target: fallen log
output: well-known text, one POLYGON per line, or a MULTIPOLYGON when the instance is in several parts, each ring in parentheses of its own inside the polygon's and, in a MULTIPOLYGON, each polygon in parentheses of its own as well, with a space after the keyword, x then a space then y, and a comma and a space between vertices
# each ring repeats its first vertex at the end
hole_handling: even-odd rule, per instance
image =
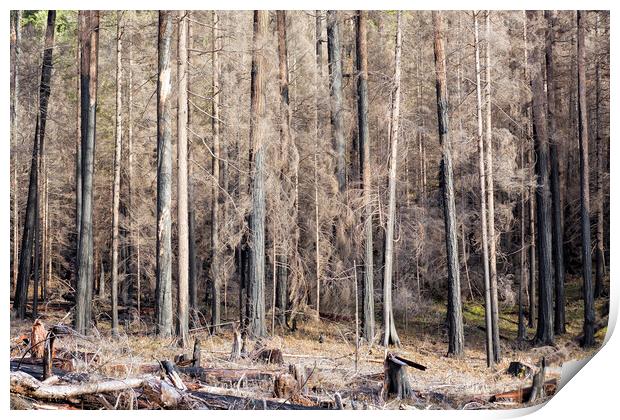
MULTIPOLYGON (((13 372, 21 371, 41 380, 43 379, 43 366, 42 359, 25 358, 20 363, 20 359, 14 359, 10 361, 10 371, 13 372)), ((74 367, 71 360, 59 359, 54 358, 52 366, 52 374, 55 375, 62 376, 74 370, 74 367)))
POLYGON ((242 380, 251 381, 273 381, 276 374, 276 372, 265 371, 254 369, 236 369, 214 368, 184 367, 179 367, 178 371, 202 382, 209 383, 215 382, 236 383, 242 380))
POLYGON ((238 396, 217 394, 209 392, 199 391, 193 391, 189 393, 201 400, 210 408, 215 409, 240 409, 261 410, 265 409, 270 410, 311 410, 324 409, 324 407, 317 405, 309 406, 297 404, 270 398, 242 397, 238 396))
POLYGON ((148 378, 130 378, 123 380, 112 380, 74 385, 51 385, 45 384, 25 372, 10 372, 10 391, 14 393, 27 396, 38 399, 51 400, 65 400, 85 395, 123 391, 128 389, 141 387, 148 378))
MULTIPOLYGON (((517 403, 523 403, 529 401, 530 397, 532 393, 532 386, 500 393, 494 395, 489 398, 489 402, 511 401, 517 403)), ((548 396, 555 394, 557 387, 557 379, 552 379, 545 382, 543 387, 545 395, 548 396)))

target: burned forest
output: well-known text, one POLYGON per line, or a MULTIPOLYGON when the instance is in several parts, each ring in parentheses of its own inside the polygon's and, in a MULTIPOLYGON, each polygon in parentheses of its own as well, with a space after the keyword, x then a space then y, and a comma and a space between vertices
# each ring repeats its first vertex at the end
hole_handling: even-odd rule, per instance
POLYGON ((548 401, 562 385, 562 365, 592 356, 605 341, 610 308, 610 11, 233 10, 14 10, 10 12, 10 287, 10 403, 12 409, 261 409, 505 409, 526 407, 548 401))

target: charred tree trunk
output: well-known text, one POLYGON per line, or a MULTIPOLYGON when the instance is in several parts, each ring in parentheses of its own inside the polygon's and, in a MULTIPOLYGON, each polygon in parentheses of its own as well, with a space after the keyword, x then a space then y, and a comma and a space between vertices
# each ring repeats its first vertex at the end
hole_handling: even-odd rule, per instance
POLYGON ((370 143, 368 113, 368 58, 367 35, 367 11, 357 10, 356 29, 357 85, 357 106, 360 161, 360 180, 363 186, 364 208, 364 249, 363 308, 363 336, 369 342, 373 340, 375 325, 374 315, 373 236, 372 217, 373 213, 371 201, 372 183, 370 160, 370 143))
POLYGON ((556 96, 555 73, 553 51, 553 45, 555 41, 555 26, 557 18, 555 11, 544 11, 547 22, 545 55, 546 59, 547 92, 550 164, 550 182, 552 206, 552 238, 554 269, 555 299, 554 322, 554 331, 557 336, 565 333, 565 302, 564 281, 565 274, 563 256, 563 238, 561 214, 559 167, 558 150, 558 140, 556 134, 557 119, 556 112, 556 96))
POLYGON ((171 235, 171 205, 172 171, 171 118, 171 102, 170 98, 171 88, 171 40, 173 31, 171 11, 159 11, 158 38, 158 73, 157 96, 157 210, 156 277, 157 323, 157 333, 161 336, 171 336, 173 329, 171 264, 172 266, 171 235))
POLYGON ((187 68, 188 54, 187 44, 188 32, 188 18, 187 11, 181 9, 178 13, 178 37, 177 52, 178 56, 177 67, 178 88, 177 97, 178 102, 177 113, 177 201, 178 255, 177 262, 178 266, 177 317, 177 326, 176 330, 180 346, 185 347, 189 342, 189 286, 188 282, 189 266, 188 210, 188 108, 188 72, 187 68))
POLYGON ((590 229, 589 176, 589 152, 587 103, 586 88, 585 23, 585 11, 577 11, 578 40, 578 100, 579 122, 580 168, 581 214, 582 249, 583 284, 584 312, 584 327, 582 347, 590 347, 594 345, 594 328, 595 320, 593 292, 590 229))
POLYGON ((51 87, 52 57, 54 43, 56 11, 50 9, 48 13, 39 91, 39 107, 35 129, 31 163, 25 221, 20 248, 19 267, 13 306, 14 313, 18 319, 24 319, 26 315, 26 310, 33 252, 36 256, 38 250, 34 245, 35 238, 38 234, 39 182, 39 171, 40 156, 43 152, 48 105, 51 87))
POLYGON ((400 100, 401 88, 400 84, 401 72, 401 48, 402 44, 401 23, 401 12, 397 11, 397 21, 395 51, 395 60, 394 83, 392 90, 391 125, 390 138, 391 149, 390 152, 390 168, 388 185, 389 197, 385 243, 384 288, 383 292, 384 322, 384 346, 392 345, 400 346, 400 340, 397 333, 395 323, 392 304, 392 271, 394 251, 393 249, 394 241, 394 228, 396 213, 396 177, 398 157, 398 144, 400 109, 400 100))
POLYGON ((449 342, 448 355, 458 357, 463 354, 464 340, 458 255, 456 221, 451 151, 451 144, 449 134, 446 70, 446 62, 443 35, 443 17, 441 12, 433 12, 435 66, 436 74, 436 84, 438 127, 439 137, 442 150, 441 170, 443 203, 448 271, 448 308, 447 313, 449 342))
POLYGON ((266 59, 262 50, 266 42, 268 23, 268 11, 254 11, 253 34, 252 71, 251 77, 250 146, 252 150, 252 212, 250 218, 252 235, 251 266, 248 291, 249 295, 249 332, 255 337, 266 336, 265 309, 265 187, 264 183, 265 169, 265 150, 266 146, 264 133, 265 105, 264 98, 265 84, 264 75, 266 59))
MULTIPOLYGON (((537 183, 536 194, 536 214, 538 230, 537 239, 538 245, 539 271, 538 321, 535 341, 539 344, 552 344, 554 339, 553 322, 553 303, 552 250, 551 229, 552 225, 551 212, 551 199, 549 183, 549 146, 546 116, 546 100, 542 75, 545 73, 539 46, 535 46, 530 50, 529 63, 531 70, 532 106, 535 146, 535 167, 537 183)), ((527 15, 531 33, 535 33, 539 26, 538 12, 528 10, 527 15)))
POLYGON ((74 328, 81 334, 87 333, 90 327, 93 289, 94 282, 93 239, 93 190, 94 158, 96 130, 97 88, 98 61, 99 11, 83 12, 88 13, 87 22, 89 41, 83 48, 82 56, 88 56, 88 64, 83 60, 82 79, 82 132, 81 155, 82 177, 82 200, 80 233, 78 245, 78 267, 76 301, 74 321, 74 328), (88 48, 88 53, 84 51, 84 47, 88 48), (84 92, 88 92, 85 99, 84 92))

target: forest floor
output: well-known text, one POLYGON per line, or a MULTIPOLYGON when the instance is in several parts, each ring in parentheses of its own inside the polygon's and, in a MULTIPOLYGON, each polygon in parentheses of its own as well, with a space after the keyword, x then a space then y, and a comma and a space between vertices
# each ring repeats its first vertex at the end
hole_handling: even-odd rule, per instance
MULTIPOLYGON (((398 355, 426 366, 426 372, 407 368, 414 397, 404 401, 383 402, 381 396, 385 350, 381 345, 360 344, 357 372, 355 368, 355 324, 346 320, 301 320, 294 332, 276 327, 276 336, 261 341, 263 346, 280 349, 283 353, 284 365, 266 364, 244 358, 234 362, 229 360, 233 337, 232 327, 223 327, 219 335, 211 335, 205 330, 194 331, 191 336, 201 340, 201 367, 241 371, 249 369, 258 369, 276 374, 288 372, 288 364, 305 367, 308 373, 307 392, 317 399, 332 400, 337 391, 347 406, 353 399, 357 405, 372 408, 409 408, 430 409, 453 408, 514 408, 529 405, 521 401, 510 400, 490 402, 491 397, 496 394, 526 388, 532 385, 532 376, 516 377, 505 373, 511 361, 518 361, 536 368, 542 356, 547 356, 547 379, 559 378, 562 362, 584 358, 596 350, 583 351, 576 340, 582 330, 583 307, 580 299, 578 279, 573 278, 567 286, 567 334, 556 338, 556 346, 534 347, 528 342, 523 349, 516 349, 517 321, 516 308, 500 308, 500 322, 502 361, 493 370, 486 367, 484 320, 484 308, 480 303, 464 301, 465 355, 461 358, 446 358, 447 336, 445 329, 445 305, 440 302, 419 301, 413 315, 397 326, 403 346, 393 350, 398 355)), ((144 364, 155 364, 161 360, 174 360, 176 355, 192 353, 191 344, 182 350, 173 339, 164 340, 148 334, 146 325, 138 320, 128 325, 130 334, 122 334, 116 341, 110 338, 108 321, 102 320, 93 338, 61 337, 55 347, 96 354, 96 359, 76 365, 74 370, 118 378, 137 376, 144 364)), ((235 384, 211 384, 235 389, 239 395, 251 395, 257 399, 274 397, 273 382, 248 384, 241 379, 235 384)), ((11 320, 11 358, 22 356, 23 348, 16 344, 20 335, 28 335, 32 324, 28 321, 19 322, 11 320)), ((66 310, 42 307, 41 317, 45 324, 69 323, 66 310)), ((598 321, 608 300, 599 299, 596 304, 598 321)), ((607 331, 605 327, 596 333, 597 345, 601 344, 607 331)), ((527 329, 527 338, 533 338, 535 330, 527 329)), ((375 343, 382 341, 378 334, 375 343)), ((255 343, 248 343, 251 351, 255 343)))

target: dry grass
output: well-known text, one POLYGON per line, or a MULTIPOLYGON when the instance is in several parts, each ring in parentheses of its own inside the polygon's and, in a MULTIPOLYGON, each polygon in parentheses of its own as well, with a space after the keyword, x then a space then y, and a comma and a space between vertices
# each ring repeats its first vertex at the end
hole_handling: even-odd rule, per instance
MULTIPOLYGON (((401 355, 429 367, 425 372, 409 369, 411 385, 421 397, 413 404, 419 408, 442 408, 446 407, 477 408, 483 406, 497 408, 511 408, 515 405, 470 402, 477 396, 486 396, 531 385, 531 378, 519 379, 503 373, 511 361, 519 361, 536 366, 542 356, 548 356, 550 367, 550 377, 559 376, 559 368, 564 361, 585 358, 592 351, 583 351, 573 340, 581 331, 581 303, 573 299, 578 292, 578 287, 571 284, 567 291, 572 303, 567 306, 568 334, 557 339, 555 347, 526 348, 520 351, 513 346, 517 328, 515 311, 503 307, 500 324, 501 335, 510 339, 502 341, 502 362, 493 369, 487 369, 484 345, 484 332, 477 327, 484 326, 484 310, 479 304, 465 303, 464 308, 466 348, 464 358, 446 358, 447 338, 444 326, 445 308, 441 303, 425 303, 424 311, 418 311, 405 322, 400 320, 399 331, 403 346, 396 351, 401 355)), ((276 329, 279 335, 264 341, 269 347, 280 348, 284 354, 285 363, 298 364, 314 370, 308 381, 308 386, 317 396, 331 398, 335 392, 340 392, 345 398, 353 396, 357 400, 380 406, 379 394, 382 380, 384 347, 363 343, 359 349, 358 372, 355 371, 354 323, 306 320, 293 332, 276 329), (323 342, 318 341, 322 334, 323 342)), ((110 338, 107 322, 100 322, 101 326, 91 338, 63 337, 56 346, 73 351, 91 352, 98 355, 98 361, 78 365, 76 370, 105 376, 125 377, 138 374, 141 364, 173 359, 175 355, 192 352, 191 348, 179 349, 174 339, 162 339, 148 333, 144 323, 136 322, 130 325, 131 333, 114 340, 110 338)), ((224 327, 221 334, 213 336, 204 331, 194 334, 202 343, 202 366, 235 369, 256 368, 258 364, 245 359, 235 362, 227 360, 232 344, 232 330, 224 327)), ((11 321, 12 338, 29 331, 30 322, 11 321)), ((44 317, 47 325, 60 321, 64 314, 49 311, 44 317)), ((260 365, 263 370, 287 371, 286 366, 260 365)), ((256 396, 271 396, 271 389, 255 388, 256 396)), ((604 302, 597 302, 597 315, 604 302)), ((528 336, 532 338, 534 331, 528 330, 528 336)))

